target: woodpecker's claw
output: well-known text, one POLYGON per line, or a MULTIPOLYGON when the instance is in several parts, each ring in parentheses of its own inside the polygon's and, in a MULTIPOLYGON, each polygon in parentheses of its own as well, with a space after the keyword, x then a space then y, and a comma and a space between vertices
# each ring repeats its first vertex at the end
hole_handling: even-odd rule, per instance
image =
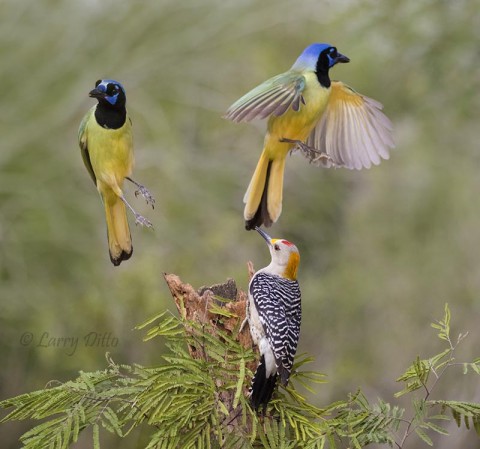
POLYGON ((248 321, 248 319, 246 316, 245 318, 241 324, 239 329, 238 334, 240 334, 243 330, 248 321))

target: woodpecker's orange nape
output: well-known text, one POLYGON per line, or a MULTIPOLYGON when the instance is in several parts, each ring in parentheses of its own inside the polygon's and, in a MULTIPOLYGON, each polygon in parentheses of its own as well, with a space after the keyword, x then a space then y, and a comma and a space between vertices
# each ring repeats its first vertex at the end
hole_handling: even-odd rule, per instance
POLYGON ((284 277, 291 280, 295 280, 297 279, 297 275, 298 267, 300 260, 300 256, 298 252, 292 252, 290 255, 288 263, 284 273, 284 277))

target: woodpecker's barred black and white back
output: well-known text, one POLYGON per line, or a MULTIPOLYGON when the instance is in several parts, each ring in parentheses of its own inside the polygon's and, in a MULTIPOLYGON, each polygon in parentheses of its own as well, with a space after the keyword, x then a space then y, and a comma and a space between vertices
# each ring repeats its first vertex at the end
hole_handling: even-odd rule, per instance
POLYGON ((264 409, 271 398, 278 375, 283 385, 287 385, 290 375, 299 339, 301 319, 301 294, 299 285, 297 281, 259 270, 253 277, 249 286, 249 303, 247 316, 253 340, 259 347, 261 359, 252 381, 251 392, 251 402, 256 411, 263 403, 264 409))

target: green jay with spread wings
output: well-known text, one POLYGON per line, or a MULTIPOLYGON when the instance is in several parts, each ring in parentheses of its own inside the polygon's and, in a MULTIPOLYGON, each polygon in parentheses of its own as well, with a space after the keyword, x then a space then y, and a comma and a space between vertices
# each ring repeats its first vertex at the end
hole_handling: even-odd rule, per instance
POLYGON ((336 63, 349 63, 349 58, 339 53, 333 45, 322 43, 314 43, 306 48, 288 71, 269 79, 249 92, 238 100, 228 109, 225 118, 237 122, 246 122, 269 117, 263 150, 244 198, 244 217, 247 230, 263 225, 270 226, 279 219, 282 209, 282 202, 284 171, 287 153, 298 148, 312 163, 327 167, 345 167, 351 169, 370 168, 372 164, 377 165, 384 159, 389 159, 389 151, 394 145, 391 133, 392 129, 391 122, 382 112, 382 105, 376 101, 358 93, 342 82, 329 80, 329 71, 336 63))

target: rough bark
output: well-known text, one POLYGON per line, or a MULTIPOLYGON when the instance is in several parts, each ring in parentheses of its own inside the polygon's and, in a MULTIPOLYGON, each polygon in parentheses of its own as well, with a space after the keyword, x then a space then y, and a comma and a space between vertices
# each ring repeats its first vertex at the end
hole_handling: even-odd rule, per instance
MULTIPOLYGON (((238 332, 245 319, 248 296, 246 292, 237 288, 236 283, 232 278, 223 283, 210 286, 204 286, 196 290, 189 284, 182 281, 178 275, 164 273, 165 280, 169 288, 179 313, 183 318, 201 324, 210 324, 214 333, 217 328, 226 332, 247 349, 253 346, 247 322, 243 327, 242 331, 238 332), (212 303, 223 308, 227 312, 234 315, 230 317, 222 316, 220 321, 218 315, 210 311, 212 303)), ((193 358, 205 358, 201 348, 188 348, 193 358)), ((247 265, 250 279, 254 273, 253 264, 249 261, 247 265)))
MULTIPOLYGON (((209 325, 204 328, 220 339, 222 338, 218 331, 222 331, 237 341, 246 349, 251 349, 253 345, 249 330, 248 324, 245 320, 248 296, 245 291, 238 289, 234 280, 230 279, 223 283, 201 288, 197 290, 189 284, 182 281, 178 275, 164 273, 164 277, 180 315, 188 321, 192 321, 201 325, 209 325), (221 307, 228 316, 216 314, 211 311, 212 306, 221 307)), ((231 413, 224 421, 231 432, 236 432, 237 419, 240 415, 238 407, 233 410, 233 395, 222 393, 218 397, 231 413)), ((207 356, 201 344, 195 346, 189 345, 189 353, 193 358, 207 360, 207 356)), ((257 361, 246 364, 247 368, 254 372, 257 365, 257 361)), ((250 279, 254 273, 253 265, 250 261, 247 265, 250 279)), ((216 384, 219 388, 226 379, 215 379, 216 384)), ((244 388, 244 394, 248 395, 248 388, 244 388)), ((247 423, 247 429, 251 424, 247 423)))

